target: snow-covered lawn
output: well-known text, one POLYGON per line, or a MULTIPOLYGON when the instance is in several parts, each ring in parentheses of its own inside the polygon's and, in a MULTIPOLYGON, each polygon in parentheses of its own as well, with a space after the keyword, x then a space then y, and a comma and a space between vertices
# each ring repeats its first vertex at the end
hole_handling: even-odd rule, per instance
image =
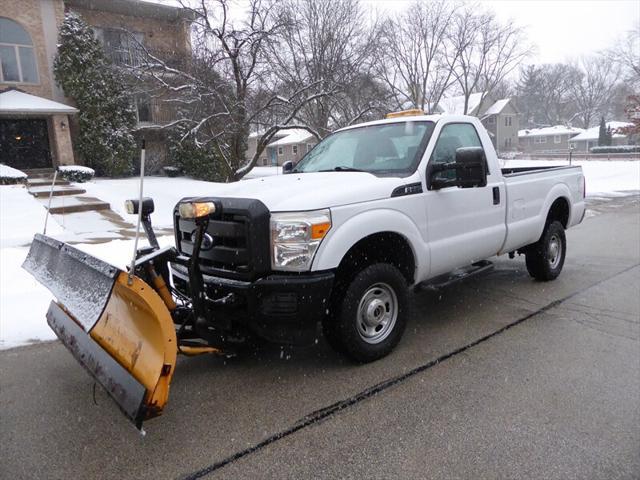
MULTIPOLYGON (((624 195, 631 191, 640 191, 640 161, 576 161, 571 164, 581 166, 585 175, 587 196, 607 196, 624 195)), ((568 162, 564 161, 526 160, 504 160, 500 163, 506 168, 538 166, 568 165, 568 162)))
MULTIPOLYGON (((44 205, 28 194, 25 186, 0 186, 0 350, 39 341, 53 339, 54 335, 46 323, 45 314, 52 298, 51 294, 25 271, 20 268, 28 252, 28 245, 34 233, 42 231, 45 214, 44 205)), ((183 178, 150 177, 145 179, 145 195, 154 198, 156 210, 152 217, 155 227, 172 227, 172 210, 179 199, 185 196, 214 195, 220 184, 183 178)), ((640 191, 640 162, 576 162, 585 172, 588 196, 622 195, 626 191, 640 191)), ((83 185, 88 194, 109 202, 114 210, 119 213, 127 220, 134 220, 124 212, 124 201, 137 195, 138 182, 135 178, 114 180, 97 179, 83 185)), ((113 240, 106 243, 81 243, 73 246, 122 268, 131 260, 133 240, 113 240)), ((50 216, 47 233, 62 240, 75 240, 91 238, 85 234, 79 236, 67 231, 50 216)), ((565 164, 561 162, 505 160, 504 167, 565 164)), ((272 167, 256 167, 254 174, 261 176, 280 173, 280 169, 272 167)), ((169 235, 159 238, 162 245, 170 245, 174 238, 169 235)), ((103 230, 95 236, 105 237, 103 230)))

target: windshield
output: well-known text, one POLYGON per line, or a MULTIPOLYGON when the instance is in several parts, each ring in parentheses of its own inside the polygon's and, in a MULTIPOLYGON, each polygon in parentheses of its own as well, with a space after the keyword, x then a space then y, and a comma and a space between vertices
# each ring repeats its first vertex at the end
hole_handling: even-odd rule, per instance
POLYGON ((373 125, 336 132, 323 140, 302 159, 293 171, 303 173, 326 171, 361 171, 377 174, 410 174, 414 171, 433 131, 434 123, 429 121, 408 121, 388 124, 373 125))

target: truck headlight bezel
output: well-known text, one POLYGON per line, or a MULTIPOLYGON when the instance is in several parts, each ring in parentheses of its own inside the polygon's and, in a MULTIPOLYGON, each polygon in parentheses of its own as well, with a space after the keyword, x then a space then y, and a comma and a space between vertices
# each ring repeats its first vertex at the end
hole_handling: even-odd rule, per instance
POLYGON ((284 212, 271 214, 270 225, 271 239, 270 243, 271 259, 271 266, 273 270, 302 272, 309 271, 318 248, 332 226, 330 209, 301 212, 284 212))

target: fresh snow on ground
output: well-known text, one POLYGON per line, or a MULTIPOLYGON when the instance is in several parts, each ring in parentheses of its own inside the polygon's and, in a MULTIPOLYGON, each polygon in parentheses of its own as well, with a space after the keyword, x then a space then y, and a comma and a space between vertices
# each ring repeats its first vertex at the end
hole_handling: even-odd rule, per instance
MULTIPOLYGON (((0 187, 0 248, 10 247, 30 244, 31 240, 36 232, 42 233, 46 214, 43 204, 30 195, 24 185, 9 185, 0 187)), ((50 215, 48 222, 47 234, 60 234, 65 232, 50 215)), ((2 265, 3 272, 5 267, 2 265)))
MULTIPOLYGON (((48 290, 20 268, 28 252, 28 245, 34 233, 42 231, 46 211, 43 204, 29 195, 25 187, 19 186, 0 186, 0 269, 0 350, 39 341, 53 339, 54 335, 46 323, 45 314, 52 297, 48 290)), ((83 242, 73 246, 124 269, 132 257, 133 240, 112 240, 105 243, 88 242, 92 238, 108 239, 104 229, 108 227, 104 220, 91 219, 92 212, 85 212, 81 214, 59 215, 60 224, 50 216, 47 233, 61 240, 83 242), (94 229, 93 238, 87 230, 94 229), (80 223, 88 227, 78 229, 80 223)), ((640 191, 640 161, 580 161, 573 163, 583 167, 586 178, 587 196, 608 196, 640 191)), ((185 196, 214 195, 220 184, 183 178, 150 177, 145 179, 144 186, 145 195, 154 198, 156 210, 152 217, 155 227, 172 227, 172 210, 179 199, 185 196)), ((98 179, 83 185, 88 194, 109 202, 114 210, 127 221, 134 222, 135 218, 124 213, 124 200, 138 196, 138 178, 111 180, 98 179)), ((567 162, 503 160, 504 167, 566 165, 567 162)), ((275 175, 281 172, 280 167, 257 167, 249 174, 253 176, 275 175)), ((174 239, 170 234, 159 238, 161 245, 171 245, 174 239)))

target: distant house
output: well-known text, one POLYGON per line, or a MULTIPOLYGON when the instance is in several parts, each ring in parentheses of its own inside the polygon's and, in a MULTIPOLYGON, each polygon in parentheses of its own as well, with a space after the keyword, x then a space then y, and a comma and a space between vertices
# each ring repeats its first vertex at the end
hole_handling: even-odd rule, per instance
MULTIPOLYGON (((288 161, 292 161, 296 164, 309 151, 317 144, 317 140, 309 131, 302 129, 292 129, 290 130, 281 130, 276 134, 261 155, 257 163, 260 166, 279 166, 288 161)), ((247 160, 251 159, 256 152, 257 144, 261 134, 256 133, 250 135, 247 153, 247 160)))
MULTIPOLYGON (((519 126, 518 111, 510 98, 495 100, 492 95, 480 92, 469 95, 467 106, 467 115, 475 116, 479 118, 487 130, 497 151, 511 151, 516 149, 518 144, 518 130, 519 126)), ((457 115, 463 115, 465 99, 463 95, 443 98, 433 111, 438 113, 457 115)))
POLYGON ((526 153, 533 153, 537 152, 544 153, 564 153, 568 151, 570 139, 574 138, 585 131, 581 128, 577 128, 561 125, 552 126, 539 128, 525 129, 518 131, 518 140, 519 150, 526 153))
MULTIPOLYGON (((594 126, 571 138, 570 145, 575 151, 582 152, 588 152, 593 147, 598 146, 599 132, 599 126, 594 126)), ((618 129, 625 127, 631 126, 634 124, 627 122, 611 121, 606 123, 607 127, 613 131, 612 140, 612 145, 625 145, 629 144, 629 137, 623 133, 618 133, 618 129)))

